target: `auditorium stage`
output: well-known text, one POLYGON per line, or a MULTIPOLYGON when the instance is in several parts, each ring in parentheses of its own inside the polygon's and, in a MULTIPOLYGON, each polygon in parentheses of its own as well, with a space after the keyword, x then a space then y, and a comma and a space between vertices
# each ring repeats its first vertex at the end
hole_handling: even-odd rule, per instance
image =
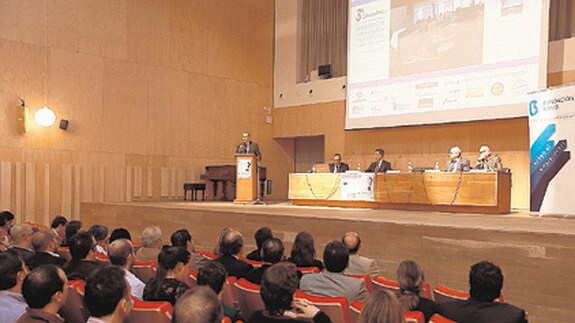
POLYGON ((575 316, 570 289, 563 286, 575 286, 575 276, 569 273, 575 266, 575 218, 530 216, 527 212, 515 212, 505 215, 468 214, 327 207, 292 206, 287 202, 272 203, 264 205, 238 205, 228 202, 159 201, 155 202, 108 203, 81 203, 81 219, 86 227, 95 223, 104 224, 111 228, 125 227, 130 230, 134 239, 138 241, 141 230, 148 225, 159 225, 164 233, 164 243, 168 243, 170 233, 182 227, 189 228, 198 248, 210 250, 214 247, 217 235, 222 227, 228 226, 243 232, 246 242, 246 253, 254 248, 253 233, 261 226, 269 226, 278 237, 284 241, 288 254, 296 234, 303 230, 309 231, 315 238, 316 250, 320 259, 324 244, 339 238, 347 231, 356 231, 361 234, 363 245, 359 253, 377 259, 382 275, 393 279, 399 262, 406 259, 414 259, 422 265, 426 273, 426 279, 433 285, 441 283, 459 289, 467 290, 467 274, 470 265, 481 260, 490 260, 501 266, 505 276, 504 291, 505 299, 526 309, 530 316, 530 322, 568 322, 575 316))

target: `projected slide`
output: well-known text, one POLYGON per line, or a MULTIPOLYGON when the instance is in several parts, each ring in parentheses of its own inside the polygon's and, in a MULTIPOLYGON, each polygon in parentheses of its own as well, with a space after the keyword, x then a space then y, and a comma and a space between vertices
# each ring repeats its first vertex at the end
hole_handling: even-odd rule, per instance
POLYGON ((544 87, 546 56, 541 54, 542 46, 546 49, 546 20, 542 15, 543 8, 547 8, 546 0, 351 0, 349 14, 347 121, 347 129, 438 123, 514 117, 526 115, 524 105, 527 93, 544 87))

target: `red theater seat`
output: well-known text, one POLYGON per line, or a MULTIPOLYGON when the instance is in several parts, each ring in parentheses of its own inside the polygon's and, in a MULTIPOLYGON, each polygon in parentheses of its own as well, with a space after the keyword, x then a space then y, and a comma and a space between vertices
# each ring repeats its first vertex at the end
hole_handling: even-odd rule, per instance
POLYGON ((371 281, 371 277, 368 275, 354 275, 348 274, 350 275, 345 275, 347 276, 355 278, 362 279, 368 292, 371 293, 373 290, 373 286, 371 281))
POLYGON ((351 323, 348 303, 346 297, 324 297, 311 295, 303 292, 297 289, 295 297, 297 298, 306 299, 313 303, 317 307, 328 315, 333 323, 351 323))
POLYGON ((404 314, 405 323, 425 323, 425 318, 422 312, 418 311, 405 311, 404 314))
POLYGON ((430 318, 429 323, 457 323, 439 314, 435 314, 430 318))
POLYGON ((126 323, 170 323, 172 318, 172 306, 169 302, 141 301, 134 299, 134 307, 128 316, 124 321, 126 323))
MULTIPOLYGON (((393 292, 397 295, 399 292, 399 285, 397 281, 391 280, 385 278, 380 276, 375 276, 372 280, 373 289, 375 290, 384 289, 393 292)), ((432 294, 431 287, 429 283, 424 283, 422 292, 420 296, 428 299, 433 300, 432 294)))
POLYGON ((242 314, 247 323, 249 322, 253 313, 259 310, 264 310, 265 306, 261 298, 260 293, 260 286, 252 283, 242 278, 235 283, 235 291, 237 295, 239 307, 242 314))
POLYGON ((133 267, 132 266, 131 272, 136 276, 145 284, 152 278, 155 277, 156 273, 157 263, 155 262, 136 262, 133 267))
POLYGON ((84 298, 85 281, 81 280, 72 280, 67 283, 68 293, 68 297, 65 304, 60 308, 59 314, 64 318, 66 322, 86 322, 89 316, 88 310, 84 306, 83 298, 84 298))
POLYGON ((352 323, 353 323, 357 322, 361 313, 364 303, 358 300, 355 300, 350 306, 349 311, 350 315, 350 319, 352 323))

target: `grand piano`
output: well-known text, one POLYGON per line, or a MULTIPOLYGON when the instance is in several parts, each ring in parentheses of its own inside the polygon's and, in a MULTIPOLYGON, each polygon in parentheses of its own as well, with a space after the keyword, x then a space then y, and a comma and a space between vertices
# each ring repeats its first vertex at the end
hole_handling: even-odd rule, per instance
MULTIPOLYGON (((227 185, 229 181, 232 185, 235 191, 236 177, 236 165, 210 165, 205 167, 206 169, 206 173, 201 175, 200 178, 206 180, 210 180, 213 184, 213 195, 215 200, 217 198, 218 188, 218 183, 222 182, 222 196, 220 200, 226 201, 231 200, 227 195, 227 185)), ((265 182, 267 178, 267 171, 266 167, 259 167, 260 196, 263 196, 265 186, 265 182)))

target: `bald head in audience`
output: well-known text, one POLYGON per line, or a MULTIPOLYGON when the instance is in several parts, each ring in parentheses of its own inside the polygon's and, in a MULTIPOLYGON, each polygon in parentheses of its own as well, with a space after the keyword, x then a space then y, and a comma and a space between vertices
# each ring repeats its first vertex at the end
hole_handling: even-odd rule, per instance
POLYGON ((14 246, 19 246, 27 248, 31 248, 32 246, 31 240, 33 231, 30 225, 26 224, 18 224, 13 226, 10 232, 13 242, 14 246))
POLYGON ((196 286, 178 298, 174 308, 172 323, 214 323, 221 322, 223 318, 223 311, 219 300, 215 292, 209 286, 196 286))
POLYGON ((109 245, 108 255, 111 263, 122 267, 129 270, 133 265, 135 261, 133 256, 133 249, 132 245, 130 241, 126 239, 117 239, 109 245))
POLYGON ((240 255, 243 247, 243 237, 241 233, 237 231, 233 230, 225 234, 221 242, 220 249, 220 254, 225 255, 240 255))
POLYGON ((33 249, 37 252, 56 252, 57 246, 56 240, 55 236, 51 233, 47 231, 39 231, 34 233, 31 241, 33 249))
POLYGON ((159 249, 161 247, 162 243, 162 232, 160 228, 156 226, 149 226, 144 229, 141 236, 142 244, 143 247, 150 248, 155 248, 159 249))
POLYGON ((348 249, 350 254, 354 254, 357 253, 360 247, 361 243, 361 239, 358 233, 356 232, 348 232, 343 236, 342 241, 348 249))

